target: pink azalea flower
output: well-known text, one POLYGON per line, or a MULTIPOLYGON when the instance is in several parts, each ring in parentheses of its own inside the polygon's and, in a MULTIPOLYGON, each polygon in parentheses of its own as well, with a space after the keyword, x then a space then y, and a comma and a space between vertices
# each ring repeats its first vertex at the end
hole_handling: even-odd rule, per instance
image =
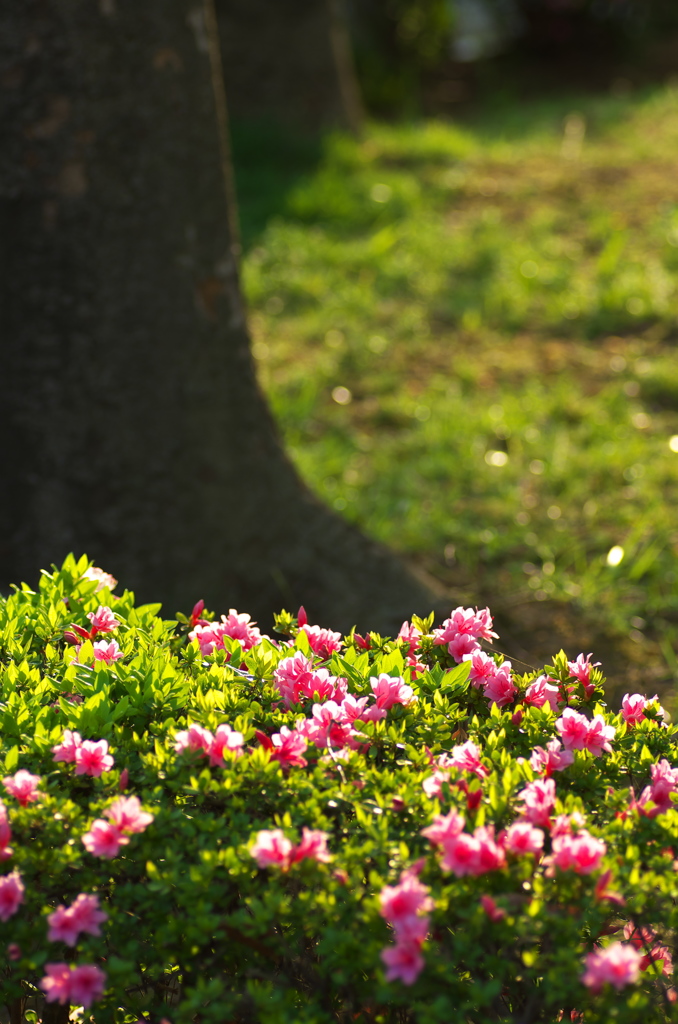
POLYGON ((203 755, 209 751, 214 741, 214 735, 208 730, 199 725, 194 723, 189 725, 188 729, 180 732, 176 734, 174 748, 177 753, 181 754, 187 751, 191 752, 202 751, 203 755))
POLYGON ((94 856, 111 859, 117 856, 121 846, 129 844, 129 838, 120 831, 114 823, 98 819, 93 822, 90 831, 82 835, 82 842, 86 849, 94 856))
POLYGON ((62 1005, 70 1002, 71 990, 70 980, 71 970, 66 963, 45 963, 46 974, 40 982, 39 986, 45 994, 47 1002, 58 1002, 62 1005))
POLYGON ((99 924, 106 920, 108 915, 99 909, 99 903, 97 895, 80 894, 70 907, 60 906, 46 918, 49 926, 48 941, 62 941, 69 945, 75 945, 81 931, 97 936, 101 934, 99 924))
POLYGON ((581 652, 573 663, 568 660, 568 668, 572 677, 577 679, 582 685, 587 698, 591 697, 595 690, 595 683, 591 683, 591 671, 593 668, 600 667, 600 663, 591 663, 592 654, 585 655, 581 652))
POLYGON ((419 647, 420 639, 422 635, 421 630, 416 627, 411 622, 405 621, 402 625, 398 634, 397 639, 407 644, 407 650, 408 654, 413 654, 419 647))
POLYGON ((494 676, 484 687, 484 695, 491 704, 496 703, 498 707, 502 707, 512 702, 517 692, 517 688, 511 680, 511 661, 504 661, 497 669, 494 676))
MULTIPOLYGON (((458 634, 452 638, 448 644, 448 653, 454 658, 457 663, 467 660, 468 656, 480 651, 480 646, 476 640, 468 634, 458 634)), ((436 640, 434 642, 438 643, 440 641, 436 640)))
POLYGON ((604 949, 595 950, 588 954, 585 959, 586 970, 581 979, 584 984, 595 992, 600 991, 605 984, 610 984, 619 991, 627 985, 637 982, 640 970, 641 956, 639 952, 630 945, 620 942, 614 942, 604 949))
POLYGON ((106 974, 95 965, 81 965, 72 969, 70 973, 70 1001, 76 1005, 81 1005, 87 1008, 94 1002, 101 998, 106 984, 106 974))
POLYGON ((21 806, 26 806, 30 803, 36 802, 44 795, 38 791, 38 787, 41 781, 40 777, 32 774, 22 769, 16 772, 14 776, 6 777, 1 781, 8 793, 15 797, 19 802, 21 806))
POLYGON ((450 776, 450 772, 436 770, 434 774, 426 778, 422 784, 422 789, 429 798, 442 797, 442 786, 445 782, 449 782, 450 776))
POLYGON ((77 751, 82 742, 81 735, 77 732, 73 732, 69 729, 64 729, 62 740, 60 744, 52 748, 54 762, 60 762, 71 763, 76 760, 77 751))
POLYGON ((532 825, 550 827, 550 814, 554 806, 556 794, 554 781, 550 779, 540 780, 528 784, 518 795, 518 800, 523 803, 522 814, 532 825))
POLYGON ((469 680, 474 688, 479 688, 483 687, 490 682, 495 677, 497 670, 495 659, 478 648, 472 652, 464 655, 462 661, 470 661, 470 667, 469 680))
POLYGON ((445 815, 436 815, 433 820, 432 824, 421 831, 422 835, 429 839, 432 844, 441 846, 453 840, 464 830, 465 819, 454 810, 445 815))
POLYGON ((459 769, 471 772, 475 774, 481 779, 486 778, 489 774, 489 770, 482 765, 480 761, 480 749, 473 741, 469 740, 468 741, 453 748, 448 759, 446 761, 446 765, 453 765, 459 769))
POLYGON ((559 690, 557 685, 554 685, 555 681, 546 675, 542 675, 535 679, 527 688, 523 700, 524 703, 535 707, 542 707, 547 704, 553 712, 557 713, 559 709, 558 706, 559 690))
POLYGON ((256 861, 259 868, 278 867, 285 872, 290 866, 293 850, 293 844, 279 828, 273 830, 263 830, 258 833, 254 843, 250 849, 250 854, 256 861))
POLYGON ((380 914, 395 930, 398 944, 404 941, 424 941, 428 928, 428 914, 433 908, 434 904, 429 895, 429 888, 421 883, 413 871, 404 871, 397 885, 383 887, 380 894, 380 914))
POLYGON ((236 757, 242 755, 244 740, 242 733, 233 731, 229 725, 224 723, 218 726, 213 741, 208 750, 210 761, 210 765, 224 766, 224 752, 227 751, 236 757))
POLYGON ((552 863, 561 870, 572 870, 578 874, 589 874, 598 869, 601 861, 607 850, 606 844, 601 840, 594 838, 584 829, 574 835, 564 835, 553 838, 553 850, 552 863))
POLYGON ((612 726, 606 724, 604 718, 600 715, 596 715, 591 721, 588 728, 585 741, 585 748, 595 756, 600 756, 603 751, 610 753, 612 749, 610 742, 615 737, 616 729, 612 726))
POLYGON ((553 771, 562 771, 574 762, 574 754, 569 750, 565 750, 561 745, 558 739, 554 739, 548 742, 546 749, 537 746, 533 751, 529 762, 533 770, 537 773, 543 772, 547 778, 553 771))
POLYGON ((406 685, 401 677, 392 677, 385 673, 380 673, 378 677, 370 677, 370 683, 376 700, 376 704, 379 709, 387 711, 397 704, 408 706, 418 699, 410 686, 406 685))
POLYGON ((497 923, 498 922, 506 917, 506 911, 498 907, 493 898, 488 895, 483 895, 480 900, 481 906, 486 914, 493 923, 497 923))
POLYGON ((328 863, 332 858, 330 853, 327 848, 327 834, 319 830, 310 830, 303 827, 301 841, 293 849, 291 857, 291 863, 307 859, 311 859, 321 863, 328 863))
POLYGON ((126 797, 120 796, 104 812, 106 816, 120 832, 136 834, 141 833, 153 822, 155 816, 151 813, 143 811, 139 800, 136 796, 126 797))
POLYGON ((312 625, 304 624, 301 628, 306 634, 311 648, 315 654, 323 660, 327 660, 331 657, 333 653, 341 651, 343 644, 340 633, 312 625))
POLYGON ((117 641, 113 640, 109 642, 103 641, 94 641, 93 648, 93 655, 95 660, 99 660, 109 664, 125 656, 118 646, 117 641))
POLYGON ((555 723, 556 728, 560 734, 565 748, 569 750, 583 750, 586 744, 589 727, 589 720, 582 714, 566 707, 561 717, 555 723))
POLYGON ((216 650, 224 650, 224 637, 235 639, 241 644, 244 652, 261 643, 262 635, 248 614, 244 613, 239 614, 235 609, 230 609, 227 617, 222 614, 220 622, 196 622, 194 630, 189 633, 189 639, 198 641, 203 656, 208 656, 216 650))
POLYGON ((530 822, 515 822, 506 831, 503 837, 505 848, 510 852, 516 854, 529 854, 538 855, 543 849, 545 836, 542 830, 533 826, 530 822))
POLYGON ((9 844, 11 841, 12 835, 9 823, 7 808, 4 803, 0 799, 0 861, 8 859, 13 855, 13 851, 9 844))
POLYGON ((387 968, 386 981, 400 980, 406 985, 412 985, 417 979, 425 965, 419 942, 407 942, 383 949, 380 956, 387 968))
POLYGON ((105 739, 97 742, 85 740, 75 750, 76 774, 81 775, 85 774, 94 777, 100 777, 103 773, 111 770, 114 764, 114 759, 108 752, 108 743, 105 739))
POLYGON ((94 631, 100 633, 108 633, 114 631, 120 625, 120 621, 108 606, 100 606, 95 612, 88 612, 87 617, 91 623, 94 631))
POLYGON ((331 700, 340 701, 346 696, 347 688, 346 680, 332 676, 327 668, 315 668, 312 661, 299 651, 293 656, 283 659, 274 671, 274 682, 287 706, 307 700, 331 700))
POLYGON ((303 755, 309 743, 305 737, 283 725, 278 732, 271 737, 273 746, 270 756, 272 760, 278 760, 283 768, 294 766, 304 767, 308 764, 303 755))
POLYGON ((96 593, 106 587, 112 591, 116 586, 118 582, 112 575, 95 566, 90 566, 83 574, 81 579, 85 579, 92 580, 97 582, 96 593))
POLYGON ((477 874, 480 855, 480 840, 474 836, 463 832, 452 839, 444 842, 443 847, 443 857, 440 863, 441 868, 446 871, 451 871, 458 877, 477 874))
POLYGON ((662 759, 659 763, 651 766, 651 785, 645 788, 637 802, 634 801, 634 805, 639 812, 648 817, 655 817, 659 814, 665 812, 675 806, 670 795, 678 789, 678 769, 672 769, 667 759, 662 759))
POLYGON ((482 610, 460 607, 453 610, 449 618, 444 621, 441 628, 434 630, 435 643, 442 644, 449 643, 456 635, 465 634, 477 639, 482 638, 490 642, 499 635, 492 631, 493 620, 488 607, 482 610))
POLYGON ((6 922, 12 916, 16 913, 19 907, 24 900, 24 896, 25 888, 22 882, 20 873, 16 870, 5 876, 0 876, 0 921, 6 922))
POLYGON ((474 831, 474 837, 478 842, 478 861, 474 873, 479 874, 499 869, 505 865, 505 856, 502 847, 495 841, 494 826, 479 826, 474 831))
POLYGON ((643 696, 639 694, 631 695, 627 694, 623 696, 621 713, 623 720, 629 725, 637 724, 645 718, 645 709, 648 703, 647 699, 643 696))

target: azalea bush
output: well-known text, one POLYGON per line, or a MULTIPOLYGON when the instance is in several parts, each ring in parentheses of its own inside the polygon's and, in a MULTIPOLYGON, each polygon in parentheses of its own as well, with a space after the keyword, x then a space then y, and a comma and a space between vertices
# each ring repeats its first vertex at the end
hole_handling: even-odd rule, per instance
POLYGON ((587 655, 561 652, 541 671, 521 675, 492 647, 496 636, 489 610, 458 608, 441 624, 414 616, 393 640, 375 634, 343 636, 308 622, 305 612, 278 615, 271 639, 245 613, 211 614, 200 601, 191 613, 164 621, 158 605, 140 606, 105 573, 71 557, 57 570, 44 574, 36 591, 25 585, 0 603, 0 758, 0 1020, 128 1022, 418 1022, 657 1022, 678 1019, 673 978, 678 839, 676 731, 655 698, 629 693, 618 710, 606 707, 602 669, 587 655))

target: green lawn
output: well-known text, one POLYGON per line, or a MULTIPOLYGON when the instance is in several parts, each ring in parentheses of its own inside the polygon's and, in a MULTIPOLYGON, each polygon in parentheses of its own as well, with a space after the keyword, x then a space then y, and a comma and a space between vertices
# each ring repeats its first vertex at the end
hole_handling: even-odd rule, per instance
POLYGON ((460 126, 441 122, 369 127, 362 140, 328 137, 321 152, 281 145, 257 176, 243 157, 238 168, 246 249, 243 272, 259 371, 294 461, 315 492, 371 534, 419 562, 457 597, 491 603, 528 654, 563 641, 574 655, 589 638, 603 637, 615 671, 643 689, 673 680, 678 636, 678 454, 670 444, 678 429, 678 363, 674 350, 678 318, 678 91, 664 90, 628 99, 585 99, 498 108, 460 126))

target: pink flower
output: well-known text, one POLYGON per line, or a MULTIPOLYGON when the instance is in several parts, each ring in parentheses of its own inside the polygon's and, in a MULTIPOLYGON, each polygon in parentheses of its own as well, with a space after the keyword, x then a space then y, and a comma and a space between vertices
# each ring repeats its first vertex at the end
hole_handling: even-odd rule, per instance
POLYGON ((586 970, 581 979, 584 984, 595 992, 600 991, 604 985, 609 983, 618 990, 638 980, 640 970, 641 956, 632 946, 621 942, 614 942, 604 949, 595 950, 588 954, 585 959, 586 970))
POLYGON ((443 845, 453 840, 464 830, 465 819, 454 810, 445 815, 436 815, 433 820, 432 824, 421 831, 422 835, 429 839, 429 841, 435 845, 443 845))
POLYGON ((343 644, 340 633, 312 625, 304 624, 301 628, 306 634, 311 648, 315 654, 319 656, 322 660, 327 660, 331 657, 333 653, 341 651, 343 644))
POLYGON ((293 848, 290 862, 292 863, 306 859, 311 859, 321 863, 328 863, 332 858, 327 848, 327 834, 319 830, 311 830, 303 828, 301 841, 293 848))
POLYGON ((490 703, 496 703, 498 707, 502 707, 512 702, 517 692, 517 688, 511 680, 511 661, 504 661, 497 669, 493 678, 484 685, 484 694, 490 703))
POLYGON ((481 780, 489 775, 489 770, 482 765, 480 761, 480 750, 474 742, 470 740, 462 744, 454 747, 446 761, 445 767, 453 765, 459 769, 475 773, 481 780))
POLYGON ((417 979, 425 965, 419 942, 407 942, 383 949, 380 954, 381 959, 388 969, 386 975, 386 981, 400 980, 406 985, 412 985, 417 979))
POLYGON ((81 965, 72 969, 70 973, 70 1001, 76 1005, 81 1005, 87 1008, 95 1001, 101 998, 106 984, 106 974, 94 965, 81 965))
POLYGON ((213 740, 209 748, 208 752, 210 760, 210 765, 224 766, 224 752, 226 751, 238 758, 242 753, 244 741, 243 734, 232 730, 230 725, 225 723, 218 726, 213 740))
POLYGON ((533 826, 530 822, 516 822, 507 829, 503 837, 505 848, 513 854, 539 854, 543 848, 545 835, 542 830, 533 826))
POLYGON ((401 677, 392 677, 385 673, 380 673, 378 677, 370 677, 370 683, 376 700, 376 704, 379 709, 387 711, 397 704, 408 705, 418 700, 411 686, 406 685, 401 677))
POLYGON ((47 963, 45 966, 46 974, 40 982, 39 986, 45 994, 47 1002, 58 1002, 63 1005, 70 1001, 71 989, 70 981, 71 971, 70 967, 64 963, 47 963))
POLYGON ((13 855, 13 851, 9 844, 11 841, 12 835, 8 817, 8 813, 5 805, 0 799, 0 861, 8 859, 13 855))
POLYGON ((493 898, 488 895, 483 895, 480 900, 481 906, 486 914, 493 923, 496 923, 506 917, 506 911, 498 907, 493 898))
POLYGON ((569 750, 563 749, 558 739, 552 739, 547 745, 546 749, 538 746, 534 749, 530 758, 530 764, 533 770, 539 773, 543 771, 548 778, 553 771, 562 771, 574 762, 574 754, 569 750))
POLYGON ((283 725, 279 733, 273 734, 272 739, 273 748, 270 755, 271 760, 278 760, 283 768, 294 766, 304 767, 308 764, 303 755, 309 743, 305 737, 283 725))
POLYGON ((497 670, 497 665, 493 657, 489 655, 478 648, 472 652, 464 655, 462 661, 470 661, 470 667, 469 680, 475 688, 479 688, 483 687, 487 684, 495 677, 497 670))
POLYGON ((639 812, 648 817, 656 817, 659 813, 664 813, 674 806, 670 795, 678 789, 678 769, 672 769, 667 759, 662 759, 659 763, 651 766, 651 785, 644 789, 635 806, 639 812))
POLYGON ((95 633, 108 633, 114 631, 120 625, 120 621, 108 606, 99 606, 96 612, 88 612, 87 617, 91 623, 95 633))
POLYGON ((443 857, 441 861, 441 869, 451 871, 458 877, 476 874, 479 863, 480 843, 476 837, 463 832, 452 839, 444 842, 443 847, 443 857))
POLYGON ((6 777, 1 781, 7 791, 18 800, 21 806, 26 806, 30 803, 38 801, 44 795, 38 791, 38 787, 41 781, 41 777, 32 774, 22 769, 16 772, 14 776, 6 777))
POLYGON ((198 641, 203 656, 208 656, 216 650, 224 650, 224 637, 229 637, 238 641, 245 652, 261 643, 262 635, 248 614, 244 613, 239 614, 235 609, 230 609, 228 616, 222 615, 219 622, 196 623, 193 631, 189 633, 189 639, 198 641))
POLYGON ((278 867, 285 872, 290 867, 293 850, 293 844, 279 828, 273 830, 263 830, 258 833, 254 843, 250 849, 250 854, 256 861, 259 868, 278 867))
POLYGON ((615 737, 616 729, 612 726, 606 724, 604 718, 600 715, 596 715, 591 721, 588 728, 585 741, 585 748, 595 756, 600 756, 603 751, 610 753, 612 749, 610 742, 615 737))
POLYGON ((600 663, 591 663, 592 654, 585 655, 581 652, 573 663, 568 660, 568 668, 572 677, 577 679, 582 685, 584 689, 586 698, 591 697, 595 690, 596 683, 591 683, 591 669, 600 667, 600 663))
POLYGON ((97 582, 96 593, 105 587, 112 591, 118 582, 112 575, 95 566, 90 566, 83 574, 81 579, 93 580, 97 582))
POLYGON ((527 688, 523 699, 525 704, 540 708, 547 704, 555 714, 559 711, 558 705, 559 690, 557 685, 554 685, 554 680, 545 675, 541 675, 530 684, 527 688))
POLYGON ((73 732, 69 729, 65 729, 63 735, 62 740, 60 744, 52 748, 54 762, 60 762, 71 763, 76 760, 77 751, 82 742, 81 735, 77 732, 73 732))
POLYGON ((553 839, 553 850, 552 863, 561 870, 572 870, 578 874, 590 874, 599 867, 601 861, 607 850, 606 844, 601 840, 594 838, 583 828, 578 834, 558 836, 553 839))
POLYGON ((407 654, 413 654, 419 647, 420 639, 422 635, 421 630, 406 620, 402 625, 398 634, 397 639, 403 642, 403 644, 407 644, 407 654))
POLYGON ((75 750, 76 774, 81 775, 85 774, 94 777, 100 777, 102 773, 110 771, 114 764, 114 758, 108 754, 108 743, 105 739, 97 742, 85 740, 75 750))
POLYGON ((435 643, 443 644, 448 643, 459 634, 464 634, 476 638, 483 638, 490 642, 499 635, 491 629, 493 623, 489 608, 482 610, 460 607, 453 610, 449 618, 444 621, 441 628, 434 630, 435 643))
POLYGON ((586 744, 589 727, 589 720, 582 714, 566 707, 561 717, 555 723, 556 728, 560 734, 565 748, 569 750, 583 750, 586 744))
MULTIPOLYGON (((467 634, 458 634, 452 638, 448 644, 448 652, 455 660, 458 663, 468 659, 468 656, 480 651, 480 647, 477 641, 471 636, 467 634)), ((440 641, 435 640, 436 643, 440 641)))
POLYGON ((129 838, 120 831, 115 824, 97 818, 93 823, 89 832, 82 835, 82 842, 86 849, 94 856, 111 859, 118 855, 120 847, 129 843, 129 838))
POLYGON ((97 936, 101 934, 99 926, 103 921, 107 920, 107 914, 99 909, 99 903, 97 895, 80 894, 70 907, 60 906, 46 918, 49 926, 48 941, 62 941, 69 945, 75 945, 81 931, 97 936))
POLYGON ((479 826, 474 831, 474 837, 479 844, 478 853, 478 862, 474 873, 479 874, 498 869, 505 865, 505 856, 502 847, 495 841, 494 832, 494 826, 479 826))
POLYGON ((627 694, 623 696, 621 713, 623 720, 629 725, 637 724, 645 718, 645 709, 648 703, 647 699, 643 696, 639 694, 631 695, 627 694))
POLYGON ((24 900, 24 896, 25 888, 22 882, 20 873, 16 870, 5 876, 0 876, 0 920, 5 922, 16 913, 19 907, 24 900))
POLYGON ((429 888, 421 883, 413 871, 404 871, 397 885, 383 887, 380 894, 380 914, 395 929, 397 942, 410 941, 424 941, 428 928, 428 914, 433 908, 434 904, 429 895, 429 888))
POLYGON ((118 646, 117 641, 113 640, 109 642, 103 641, 96 641, 93 645, 93 655, 95 660, 99 660, 109 664, 125 656, 118 646))
POLYGON ((518 800, 523 803, 522 814, 532 825, 550 827, 550 813, 554 806, 556 794, 554 781, 550 779, 540 780, 528 784, 518 795, 518 800))
POLYGON ((148 812, 143 811, 139 800, 135 795, 130 797, 118 797, 104 812, 106 816, 120 832, 129 833, 142 833, 154 819, 154 815, 148 812))
POLYGON ((346 696, 347 685, 345 680, 332 676, 327 668, 316 669, 311 661, 300 651, 293 656, 283 659, 274 671, 274 682, 287 706, 307 700, 330 700, 341 701, 346 696))
POLYGON ((180 732, 176 734, 174 748, 177 753, 181 754, 187 751, 193 752, 202 751, 203 755, 209 751, 214 741, 214 735, 208 730, 199 725, 194 723, 189 725, 188 729, 180 732))

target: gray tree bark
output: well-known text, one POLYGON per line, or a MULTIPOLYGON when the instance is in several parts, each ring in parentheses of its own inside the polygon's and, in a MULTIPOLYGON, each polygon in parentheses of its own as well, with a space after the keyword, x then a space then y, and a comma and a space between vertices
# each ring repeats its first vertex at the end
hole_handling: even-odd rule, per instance
POLYGON ((233 117, 267 117, 310 131, 316 131, 338 125, 358 132, 363 115, 342 0, 216 0, 225 85, 233 117))
POLYGON ((376 546, 314 500, 299 480, 283 452, 255 378, 234 253, 234 222, 224 175, 229 169, 220 78, 216 66, 212 0, 4 0, 0 12, 0 332, 3 347, 0 380, 0 584, 29 579, 70 551, 86 552, 145 600, 162 600, 169 615, 203 597, 211 608, 239 607, 267 622, 272 609, 304 602, 313 618, 341 629, 357 624, 386 631, 412 610, 428 611, 432 595, 392 554, 376 546))

